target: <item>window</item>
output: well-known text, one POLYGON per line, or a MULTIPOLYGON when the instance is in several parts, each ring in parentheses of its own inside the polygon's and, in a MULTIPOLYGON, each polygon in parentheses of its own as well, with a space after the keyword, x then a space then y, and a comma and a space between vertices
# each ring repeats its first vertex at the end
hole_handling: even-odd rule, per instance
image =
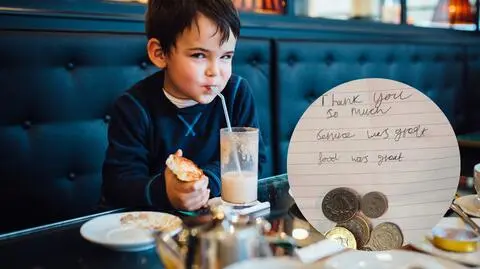
POLYGON ((276 14, 285 14, 286 0, 233 0, 236 7, 241 11, 253 12, 257 13, 276 14))
POLYGON ((361 20, 378 21, 389 23, 400 23, 400 0, 335 0, 335 3, 331 0, 297 0, 295 3, 295 11, 296 15, 312 17, 319 17, 344 20, 351 19, 361 20))
POLYGON ((475 8, 475 0, 407 0, 407 23, 418 26, 427 27, 452 28, 462 30, 476 30, 476 23, 474 20, 476 11, 475 8))

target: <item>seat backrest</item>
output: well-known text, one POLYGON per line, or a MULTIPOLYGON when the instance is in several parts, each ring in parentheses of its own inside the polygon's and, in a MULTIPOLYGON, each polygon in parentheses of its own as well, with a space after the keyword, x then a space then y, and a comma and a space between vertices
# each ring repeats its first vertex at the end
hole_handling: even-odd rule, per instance
POLYGON ((278 158, 279 172, 286 172, 286 161, 288 146, 291 136, 298 121, 307 107, 323 94, 334 87, 352 80, 364 78, 383 78, 395 80, 409 85, 421 91, 433 100, 447 116, 454 128, 458 128, 466 116, 459 110, 457 96, 464 91, 463 76, 465 70, 462 47, 453 45, 402 43, 317 42, 280 40, 276 42, 277 59, 275 63, 278 69, 278 101, 275 105, 279 125, 278 134, 279 139, 278 158))
MULTIPOLYGON (((107 143, 106 136, 107 125, 110 117, 108 113, 110 106, 119 95, 137 81, 156 70, 148 63, 145 50, 145 38, 138 35, 114 35, 94 33, 87 33, 2 31, 0 35, 0 57, 1 61, 0 76, 2 83, 0 87, 0 171, 0 205, 2 212, 22 211, 25 217, 12 219, 14 227, 23 227, 59 218, 66 218, 94 212, 100 197, 101 169, 107 143)), ((2 219, 2 226, 7 225, 2 219)))
MULTIPOLYGON (((110 117, 108 113, 115 99, 136 82, 158 70, 148 60, 145 49, 147 39, 141 34, 89 33, 71 32, 2 31, 0 35, 0 183, 0 209, 5 215, 21 211, 24 217, 13 218, 0 222, 0 232, 13 227, 17 229, 96 212, 100 196, 101 170, 107 144, 106 133, 110 117)), ((271 113, 269 41, 246 40, 239 43, 233 69, 250 82, 261 119, 260 124, 268 149, 268 154, 271 159, 270 142, 271 127, 269 118, 271 113)), ((271 162, 266 169, 266 174, 272 174, 273 166, 271 162)))
POLYGON ((468 122, 468 131, 480 131, 480 109, 478 104, 480 100, 480 48, 477 44, 476 46, 472 45, 467 47, 467 57, 466 55, 467 63, 467 82, 466 80, 467 88, 467 92, 465 96, 465 101, 464 105, 467 111, 466 117, 468 122))

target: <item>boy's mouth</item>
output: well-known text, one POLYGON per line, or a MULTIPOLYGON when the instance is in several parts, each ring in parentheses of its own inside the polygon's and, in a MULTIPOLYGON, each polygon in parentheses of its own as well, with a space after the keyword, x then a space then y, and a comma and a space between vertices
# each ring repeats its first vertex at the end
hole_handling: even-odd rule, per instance
POLYGON ((214 93, 214 90, 211 89, 213 88, 217 90, 218 90, 218 86, 214 85, 208 85, 204 87, 207 89, 208 93, 214 93))

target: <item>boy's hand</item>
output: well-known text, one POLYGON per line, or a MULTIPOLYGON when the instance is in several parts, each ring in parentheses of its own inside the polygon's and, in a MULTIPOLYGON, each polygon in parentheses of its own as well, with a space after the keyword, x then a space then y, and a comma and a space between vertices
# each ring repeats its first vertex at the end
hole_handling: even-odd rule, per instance
MULTIPOLYGON (((192 211, 200 208, 206 204, 208 200, 210 192, 207 188, 208 184, 208 177, 204 177, 200 180, 189 182, 180 181, 172 171, 167 166, 165 170, 165 176, 166 190, 168 198, 173 207, 177 209, 192 211)), ((182 151, 178 150, 175 154, 182 157, 182 151)))

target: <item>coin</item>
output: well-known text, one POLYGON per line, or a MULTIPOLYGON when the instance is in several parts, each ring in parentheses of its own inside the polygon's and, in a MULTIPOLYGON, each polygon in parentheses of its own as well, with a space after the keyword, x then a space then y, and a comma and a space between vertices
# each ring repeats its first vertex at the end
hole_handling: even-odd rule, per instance
POLYGON ((326 233, 325 237, 328 239, 334 240, 336 241, 343 246, 347 248, 356 249, 357 247, 357 243, 353 234, 347 229, 343 227, 335 227, 326 233))
POLYGON ((403 235, 401 229, 396 224, 389 222, 383 222, 378 225, 373 229, 370 240, 367 244, 370 248, 377 251, 388 250, 399 248, 403 245, 403 235))
POLYGON ((368 222, 363 218, 359 215, 357 214, 351 219, 345 222, 336 224, 339 227, 343 227, 349 230, 354 236, 356 240, 357 244, 359 248, 364 246, 368 241, 370 238, 370 228, 368 222))
POLYGON ((364 195, 361 200, 361 210, 367 217, 372 218, 377 218, 381 216, 387 211, 388 205, 388 200, 386 196, 380 192, 374 191, 375 192, 370 192, 364 195))
POLYGON ((359 196, 354 190, 344 187, 340 187, 332 190, 327 193, 322 201, 322 210, 325 217, 332 221, 337 222, 344 222, 350 219, 359 211, 360 207, 360 201, 359 196))

